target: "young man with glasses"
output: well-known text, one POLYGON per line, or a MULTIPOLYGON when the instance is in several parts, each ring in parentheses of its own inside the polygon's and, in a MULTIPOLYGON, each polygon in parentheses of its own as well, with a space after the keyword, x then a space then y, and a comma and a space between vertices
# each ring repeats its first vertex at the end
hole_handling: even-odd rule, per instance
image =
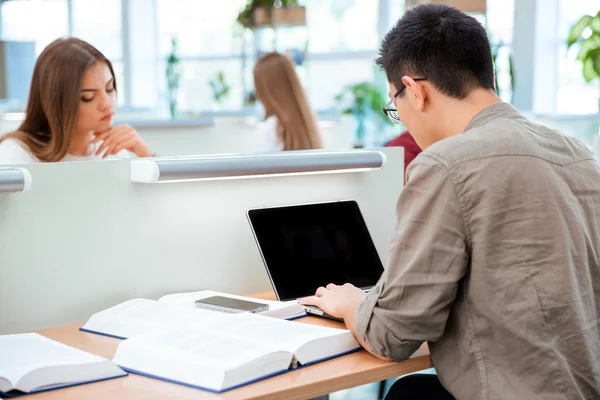
POLYGON ((401 378, 387 396, 391 398, 529 399, 600 399, 600 164, 580 141, 528 121, 514 107, 501 101, 494 92, 494 72, 489 42, 484 28, 473 18, 451 7, 431 4, 411 9, 384 38, 378 61, 389 81, 391 99, 384 111, 393 121, 402 121, 423 150, 408 169, 408 180, 397 204, 397 228, 393 237, 387 269, 377 285, 367 295, 351 285, 327 285, 302 303, 317 305, 327 313, 343 318, 363 346, 377 356, 398 361, 405 360, 426 340, 438 375, 401 378))

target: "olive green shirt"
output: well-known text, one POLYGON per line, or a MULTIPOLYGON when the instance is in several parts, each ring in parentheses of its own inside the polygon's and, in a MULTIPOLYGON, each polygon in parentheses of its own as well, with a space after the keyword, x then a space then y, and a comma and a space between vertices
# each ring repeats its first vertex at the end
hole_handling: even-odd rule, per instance
POLYGON ((408 180, 397 204, 397 225, 392 241, 387 269, 376 286, 369 293, 357 312, 357 331, 374 352, 398 361, 407 359, 424 341, 428 342, 434 366, 443 385, 458 399, 600 399, 600 164, 583 144, 576 140, 529 121, 508 103, 497 103, 478 113, 467 126, 465 132, 434 144, 417 157, 408 169, 408 180))

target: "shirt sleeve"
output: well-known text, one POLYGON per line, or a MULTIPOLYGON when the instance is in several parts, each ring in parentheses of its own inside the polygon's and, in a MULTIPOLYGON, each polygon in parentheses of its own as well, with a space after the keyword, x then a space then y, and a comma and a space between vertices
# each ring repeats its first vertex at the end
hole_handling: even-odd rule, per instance
POLYGON ((377 284, 369 293, 358 309, 356 327, 358 336, 364 340, 375 353, 399 361, 407 359, 425 341, 435 342, 440 339, 456 296, 459 281, 466 273, 468 262, 468 240, 457 192, 445 166, 428 155, 422 154, 409 167, 409 179, 397 203, 397 224, 390 248, 388 267, 377 284))

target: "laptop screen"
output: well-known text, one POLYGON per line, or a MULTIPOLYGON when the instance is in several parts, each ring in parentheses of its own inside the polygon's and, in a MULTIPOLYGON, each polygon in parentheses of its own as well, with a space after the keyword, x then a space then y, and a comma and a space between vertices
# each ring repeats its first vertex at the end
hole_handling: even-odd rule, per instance
POLYGON ((353 201, 333 202, 249 210, 248 215, 253 231, 278 299, 283 301, 313 295, 318 287, 329 283, 342 284, 348 282, 360 288, 374 287, 383 271, 383 267, 357 203, 353 201))

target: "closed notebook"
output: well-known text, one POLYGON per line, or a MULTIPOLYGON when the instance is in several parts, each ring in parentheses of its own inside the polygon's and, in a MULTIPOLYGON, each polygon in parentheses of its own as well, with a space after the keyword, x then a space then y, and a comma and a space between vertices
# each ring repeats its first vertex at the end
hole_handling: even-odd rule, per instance
POLYGON ((134 337, 120 343, 114 356, 113 361, 127 371, 215 392, 221 392, 288 371, 355 351, 361 348, 350 331, 281 320, 257 315, 243 313, 239 314, 223 314, 205 323, 198 323, 134 337))
POLYGON ((145 299, 133 299, 99 312, 91 316, 81 330, 87 332, 96 333, 123 339, 146 333, 153 332, 166 326, 186 326, 192 323, 205 321, 224 313, 195 307, 194 302, 196 300, 216 295, 226 296, 269 304, 269 310, 259 314, 279 318, 287 318, 292 319, 306 315, 303 308, 296 302, 283 302, 259 300, 241 296, 237 296, 210 291, 202 291, 198 292, 177 294, 165 296, 157 301, 145 299))
POLYGON ((34 333, 0 335, 0 395, 11 397, 108 379, 128 375, 125 371, 109 360, 60 343, 34 333))

